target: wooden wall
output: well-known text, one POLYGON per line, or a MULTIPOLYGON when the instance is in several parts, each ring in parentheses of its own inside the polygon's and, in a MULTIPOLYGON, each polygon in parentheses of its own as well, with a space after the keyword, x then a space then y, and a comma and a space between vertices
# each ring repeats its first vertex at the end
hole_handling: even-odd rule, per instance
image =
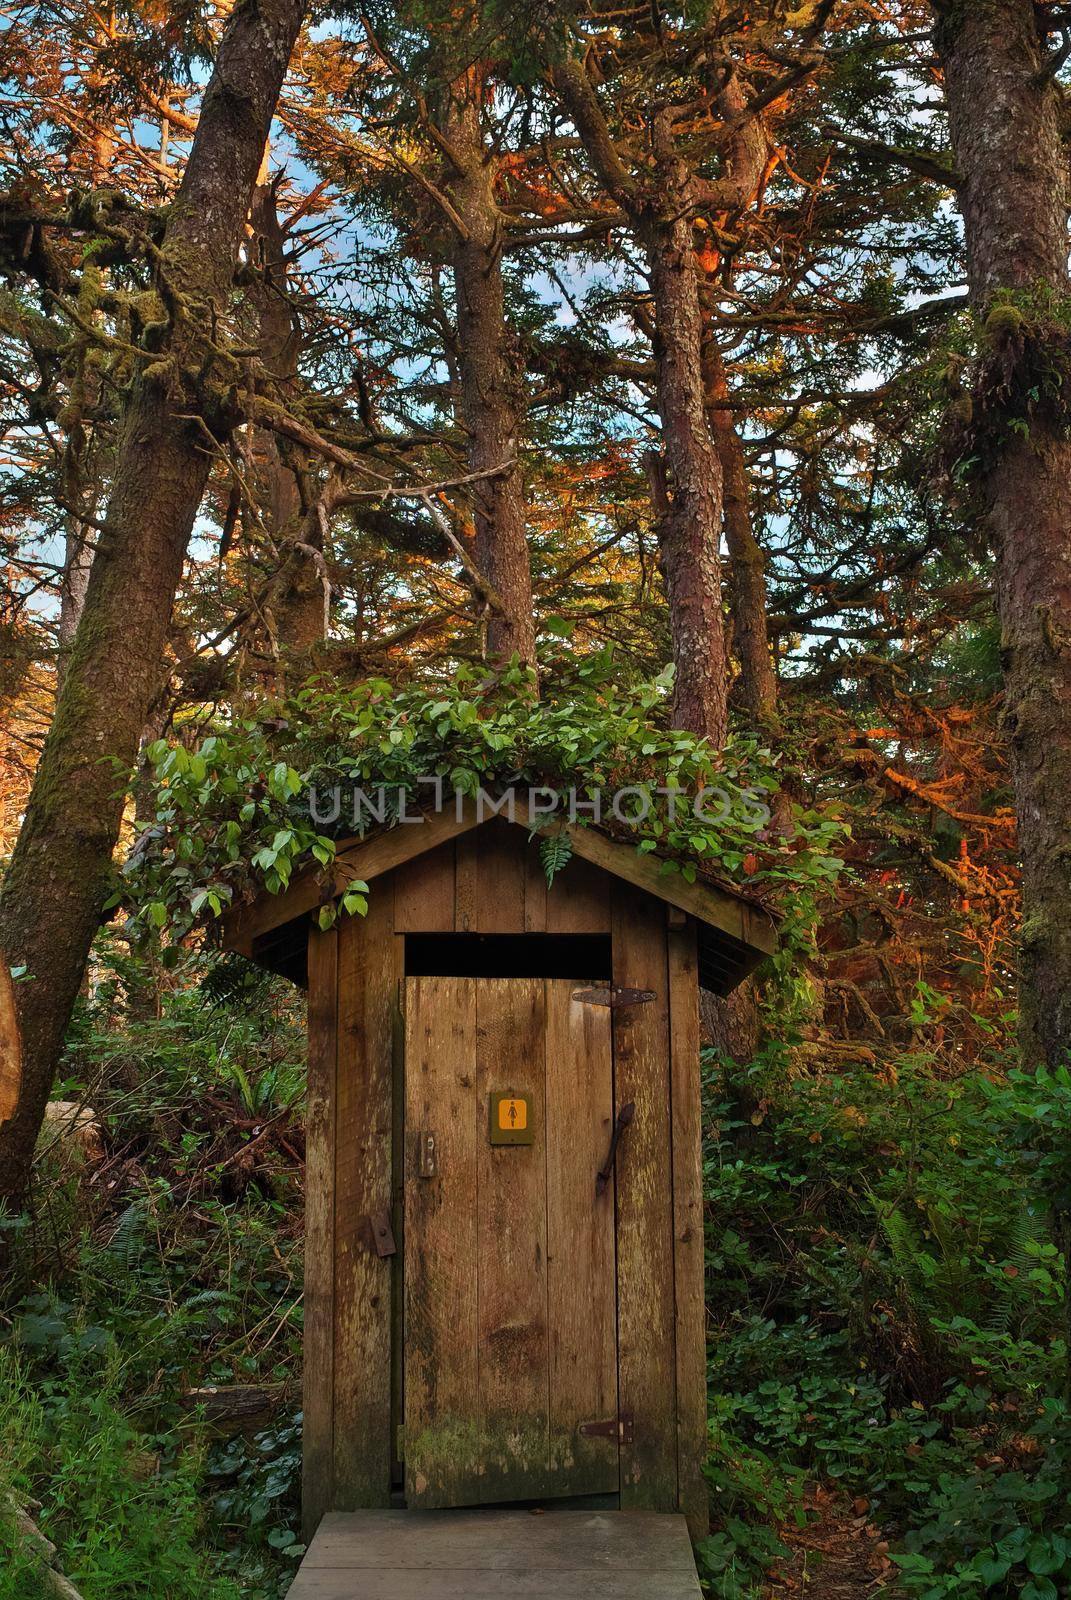
POLYGON ((616 1107, 633 1099, 638 1110, 617 1166, 617 1217, 620 1410, 634 1415, 634 1442, 621 1448, 621 1506, 684 1511, 698 1533, 705 1518, 705 1491, 699 1469, 706 1449, 705 1339, 695 924, 678 916, 670 928, 664 903, 575 858, 548 891, 536 847, 521 828, 491 821, 374 881, 367 918, 346 918, 329 933, 309 932, 309 1077, 307 1158, 303 1520, 308 1537, 326 1510, 389 1505, 400 1360, 400 1259, 376 1254, 371 1218, 390 1213, 401 1250, 399 1117, 391 1084, 400 1078, 398 1009, 406 932, 611 933, 615 985, 656 990, 656 1000, 614 1014, 616 1107))

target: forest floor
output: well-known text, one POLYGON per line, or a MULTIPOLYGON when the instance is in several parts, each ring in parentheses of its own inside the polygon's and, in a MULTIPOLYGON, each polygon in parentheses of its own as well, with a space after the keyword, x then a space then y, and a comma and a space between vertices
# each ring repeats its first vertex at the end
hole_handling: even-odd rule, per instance
POLYGON ((818 1484, 804 1497, 804 1507, 811 1519, 804 1528, 783 1528, 779 1534, 792 1553, 789 1560, 782 1562, 767 1586, 764 1600, 795 1600, 807 1596, 821 1596, 823 1600, 860 1600, 880 1593, 896 1570, 887 1555, 888 1541, 870 1519, 868 1501, 858 1498, 853 1501, 818 1484))

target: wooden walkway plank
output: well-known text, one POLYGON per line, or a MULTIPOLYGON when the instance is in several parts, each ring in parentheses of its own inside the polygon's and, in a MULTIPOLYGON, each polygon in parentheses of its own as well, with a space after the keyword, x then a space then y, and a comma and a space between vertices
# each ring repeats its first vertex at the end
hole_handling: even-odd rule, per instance
POLYGON ((700 1591, 693 1575, 655 1572, 593 1572, 583 1569, 547 1573, 513 1569, 424 1569, 414 1570, 397 1569, 380 1572, 346 1569, 313 1569, 302 1575, 288 1593, 288 1600, 700 1600, 700 1591))
POLYGON ((368 1511, 328 1514, 311 1544, 287 1600, 493 1600, 660 1600, 700 1600, 700 1591, 684 1517, 645 1512, 554 1510, 545 1512, 480 1510, 474 1511, 368 1511))

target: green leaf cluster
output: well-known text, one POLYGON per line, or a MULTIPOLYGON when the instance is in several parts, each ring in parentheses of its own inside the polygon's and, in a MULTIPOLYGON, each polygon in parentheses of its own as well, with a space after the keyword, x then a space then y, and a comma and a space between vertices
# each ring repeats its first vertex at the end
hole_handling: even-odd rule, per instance
MULTIPOLYGON (((213 729, 192 748, 188 737, 155 743, 147 752, 155 774, 154 819, 131 856, 114 903, 126 902, 145 929, 170 928, 176 939, 261 889, 281 894, 302 868, 329 868, 339 838, 366 831, 372 823, 364 806, 353 816, 352 790, 385 791, 385 825, 430 804, 429 778, 440 782, 446 797, 492 795, 507 786, 544 786, 575 795, 577 821, 591 823, 586 805, 601 794, 604 826, 663 859, 663 870, 693 881, 704 872, 789 903, 789 941, 810 936, 816 898, 832 885, 843 864, 835 849, 845 830, 832 810, 783 803, 788 830, 770 821, 770 806, 782 787, 779 755, 748 733, 735 732, 723 751, 668 725, 668 673, 647 684, 621 687, 611 653, 545 674, 542 698, 536 697, 530 675, 517 665, 499 674, 462 666, 451 680, 397 685, 376 677, 344 690, 322 677, 312 679, 284 702, 213 729), (333 823, 316 823, 309 800, 315 794, 317 817, 333 814, 330 799, 337 788, 341 813, 333 823), (717 794, 698 817, 693 803, 704 789, 717 794), (610 798, 626 788, 631 792, 611 817, 610 798)), ((320 914, 324 927, 341 911, 364 914, 368 887, 358 882, 320 914)), ((543 861, 550 878, 565 865, 565 846, 545 845, 543 861)), ((543 831, 558 838, 557 814, 543 831)))
POLYGON ((949 1082, 922 1051, 901 1057, 892 1083, 861 1066, 834 1074, 802 1075, 776 1044, 747 1070, 709 1060, 706 1071, 707 1302, 715 1322, 710 1345, 711 1453, 708 1465, 716 1527, 715 1594, 758 1596, 769 1564, 762 1532, 802 1519, 808 1480, 840 1487, 845 1499, 862 1495, 898 1569, 892 1592, 930 1600, 949 1595, 1046 1600, 1071 1592, 1071 1419, 1065 1394, 1067 1149, 1071 1148, 1071 1075, 1063 1071, 1032 1077, 1002 1070, 1014 1054, 1010 1039, 981 1072, 949 1082))

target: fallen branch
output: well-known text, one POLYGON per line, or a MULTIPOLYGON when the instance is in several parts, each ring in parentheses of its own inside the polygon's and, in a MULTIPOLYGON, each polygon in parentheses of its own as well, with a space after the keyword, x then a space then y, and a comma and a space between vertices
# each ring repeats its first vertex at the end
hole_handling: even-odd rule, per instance
POLYGON ((288 1398, 287 1386, 282 1384, 267 1386, 241 1385, 221 1387, 213 1386, 191 1388, 182 1393, 180 1403, 185 1411, 202 1411, 206 1427, 213 1433, 223 1437, 238 1434, 254 1434, 265 1429, 288 1398))
POLYGON ((44 1580, 47 1592, 58 1600, 82 1600, 80 1593, 55 1564, 58 1560, 57 1548, 39 1529, 26 1508, 9 1496, 7 1502, 18 1539, 30 1548, 40 1563, 40 1575, 44 1580))

